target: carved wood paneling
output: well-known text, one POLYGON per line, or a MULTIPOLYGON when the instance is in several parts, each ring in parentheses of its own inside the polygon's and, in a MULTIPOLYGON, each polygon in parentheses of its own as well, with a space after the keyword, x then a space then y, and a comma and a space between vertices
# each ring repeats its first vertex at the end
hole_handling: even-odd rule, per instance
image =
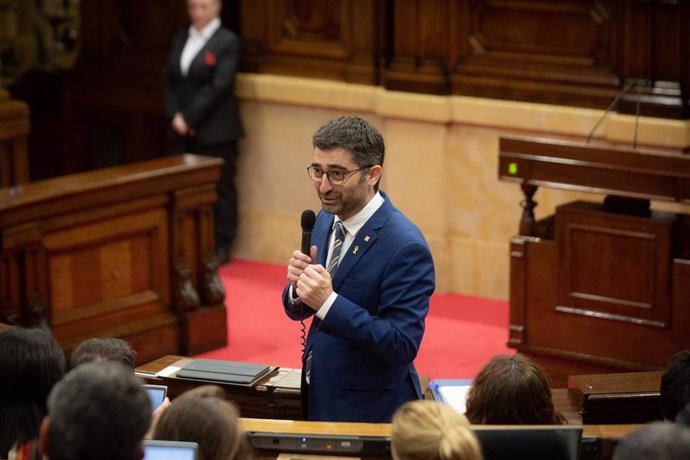
POLYGON ((448 0, 429 2, 414 0, 397 0, 394 5, 392 23, 393 36, 390 55, 384 76, 386 89, 401 90, 437 94, 449 94, 447 64, 448 38, 454 23, 448 0))
POLYGON ((673 254, 671 245, 675 219, 673 215, 656 213, 650 217, 636 217, 601 212, 601 206, 590 203, 578 202, 556 208, 557 242, 559 246, 559 265, 558 296, 556 309, 566 314, 583 315, 611 321, 621 321, 661 328, 670 327, 671 311, 669 292, 671 258, 673 254))
POLYGON ((242 68, 246 71, 315 77, 351 82, 373 84, 378 82, 378 67, 383 3, 372 0, 335 0, 327 2, 316 0, 243 0, 241 4, 243 48, 242 68))
POLYGON ((466 18, 454 32, 450 57, 451 87, 454 94, 601 107, 605 107, 618 91, 620 81, 614 67, 615 51, 613 47, 611 13, 607 3, 596 0, 574 0, 554 2, 545 0, 501 1, 459 1, 453 3, 453 16, 466 18))
POLYGON ((226 339, 224 292, 217 278, 212 227, 212 206, 215 199, 215 184, 219 176, 220 159, 188 155, 160 159, 29 183, 18 190, 0 188, 0 319, 11 324, 33 325, 42 322, 48 324, 67 352, 83 339, 95 336, 115 336, 131 340, 142 360, 148 361, 164 354, 193 352, 198 353, 220 346, 226 339), (205 292, 190 308, 194 315, 176 304, 178 286, 174 276, 180 260, 185 261, 189 290, 205 292), (182 215, 185 225, 177 227, 174 216, 182 215), (214 323, 213 330, 201 330, 209 321, 214 323))
POLYGON ((11 99, 6 91, 0 88, 0 187, 9 187, 29 181, 27 147, 27 139, 30 131, 29 120, 29 106, 24 102, 11 99))
POLYGON ((614 14, 619 18, 618 52, 620 77, 627 82, 637 82, 638 86, 627 92, 622 98, 619 104, 619 112, 636 114, 638 98, 641 103, 639 112, 643 115, 682 119, 690 117, 690 2, 679 0, 660 1, 646 0, 636 0, 627 2, 616 2, 617 8, 614 14))

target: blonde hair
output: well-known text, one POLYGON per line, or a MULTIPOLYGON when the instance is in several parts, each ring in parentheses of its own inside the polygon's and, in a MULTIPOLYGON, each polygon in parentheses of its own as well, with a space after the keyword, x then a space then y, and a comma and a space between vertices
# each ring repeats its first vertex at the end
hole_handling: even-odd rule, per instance
POLYGON ((393 460, 482 460, 481 448, 476 437, 470 428, 468 420, 465 416, 446 404, 428 400, 417 400, 406 403, 397 410, 392 419, 391 436, 391 448, 393 460))

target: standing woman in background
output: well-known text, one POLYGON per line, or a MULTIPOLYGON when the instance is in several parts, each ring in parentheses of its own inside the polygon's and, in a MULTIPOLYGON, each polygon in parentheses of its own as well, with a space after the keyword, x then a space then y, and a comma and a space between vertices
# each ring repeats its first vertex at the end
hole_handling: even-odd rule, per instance
POLYGON ((217 188, 218 197, 214 209, 216 254, 221 264, 228 262, 230 257, 230 246, 235 236, 238 218, 236 188, 234 183, 236 158, 238 153, 237 141, 244 134, 234 93, 234 82, 240 56, 240 40, 234 33, 222 25, 220 20, 221 0, 187 0, 187 7, 191 21, 190 29, 179 32, 174 38, 164 81, 164 97, 166 114, 170 117, 173 136, 169 154, 192 153, 222 158, 224 162, 217 188))

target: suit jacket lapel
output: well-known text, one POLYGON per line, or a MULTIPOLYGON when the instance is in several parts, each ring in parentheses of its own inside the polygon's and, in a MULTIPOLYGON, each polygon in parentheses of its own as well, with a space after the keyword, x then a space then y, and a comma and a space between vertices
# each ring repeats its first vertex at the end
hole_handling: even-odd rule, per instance
POLYGON ((205 60, 205 56, 207 52, 213 49, 214 42, 218 39, 218 34, 221 28, 218 28, 213 34, 206 42, 192 60, 191 66, 201 65, 206 66, 205 60))
POLYGON ((392 205, 387 198, 382 205, 366 223, 360 230, 345 254, 341 254, 341 259, 333 280, 333 287, 336 292, 343 281, 364 256, 374 245, 379 238, 377 232, 384 224, 389 217, 392 210, 392 205))

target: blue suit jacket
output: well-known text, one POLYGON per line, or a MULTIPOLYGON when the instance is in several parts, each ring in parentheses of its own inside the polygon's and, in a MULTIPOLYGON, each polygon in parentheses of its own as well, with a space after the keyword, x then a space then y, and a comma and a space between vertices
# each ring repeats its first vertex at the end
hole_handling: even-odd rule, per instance
MULTIPOLYGON (((333 280, 333 287, 338 296, 324 320, 314 317, 308 335, 303 359, 312 350, 309 396, 309 420, 332 421, 390 422, 394 411, 405 402, 423 397, 413 362, 421 344, 430 297, 435 288, 434 265, 428 245, 418 228, 394 207, 386 195, 381 191, 385 201, 358 233, 341 260, 333 280)), ((310 243, 318 247, 318 263, 325 266, 329 237, 335 216, 322 211, 318 214, 310 243)), ((315 311, 305 306, 301 308, 290 305, 288 284, 283 293, 283 304, 289 317, 296 320, 312 315, 315 311)))

